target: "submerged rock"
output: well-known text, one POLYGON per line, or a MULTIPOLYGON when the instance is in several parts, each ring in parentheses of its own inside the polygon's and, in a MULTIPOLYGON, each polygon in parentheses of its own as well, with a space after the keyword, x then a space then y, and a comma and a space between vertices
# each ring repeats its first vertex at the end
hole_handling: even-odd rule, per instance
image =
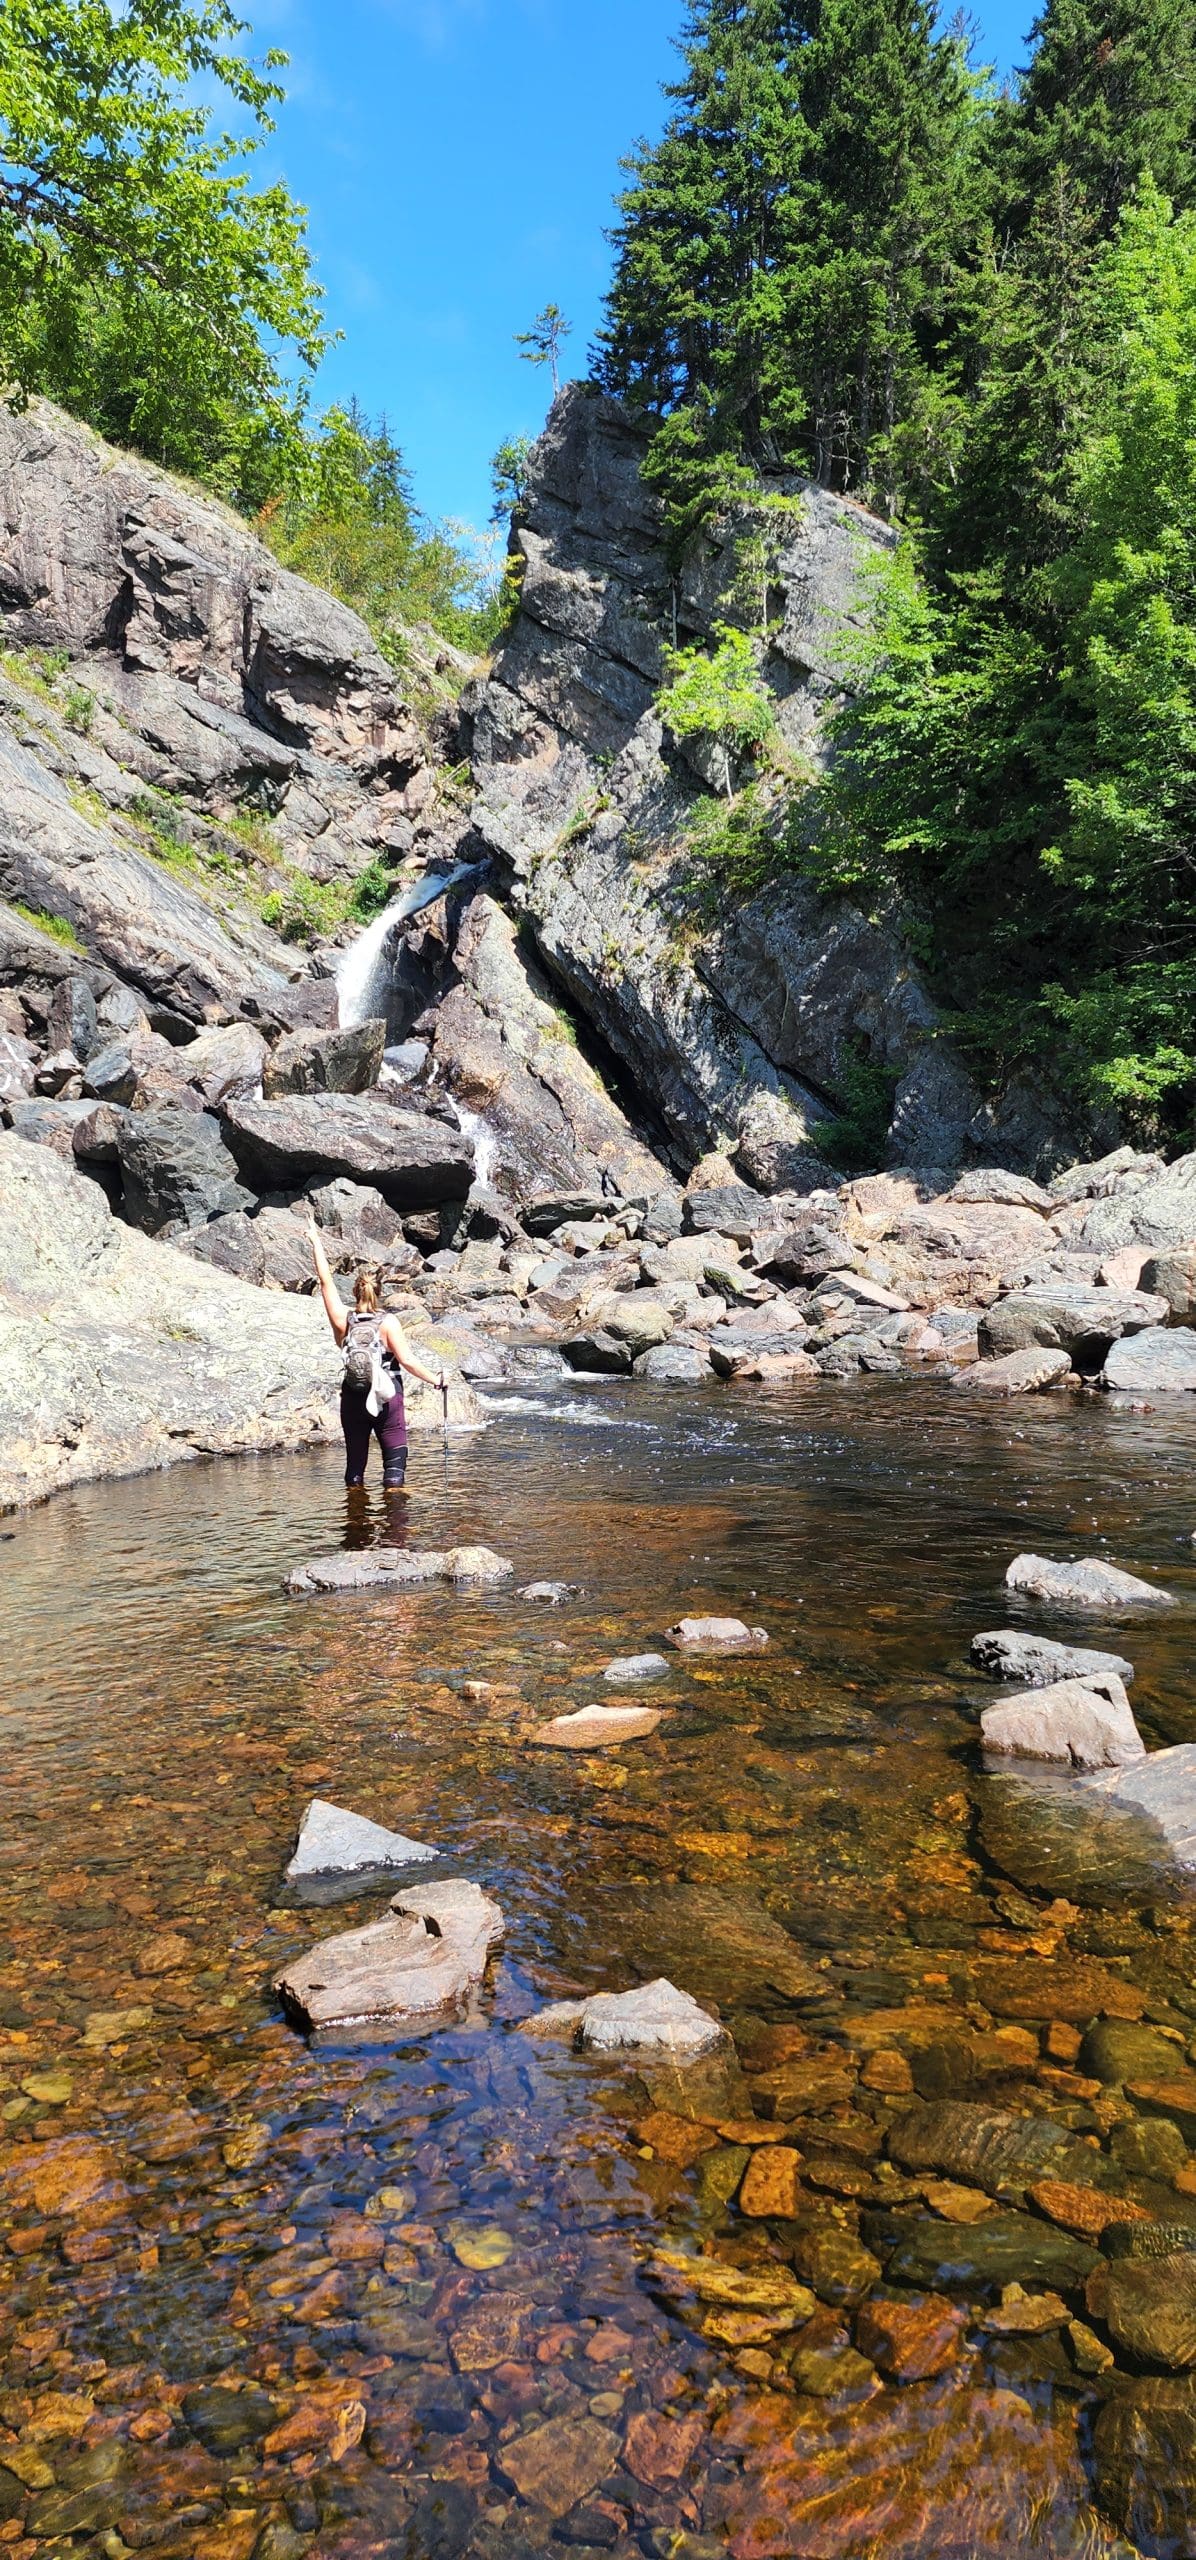
POLYGON ((1082 2150, 1069 2130, 1046 2117, 1022 2115, 961 2102, 946 2101, 913 2109, 890 2131, 889 2155, 901 2166, 916 2171, 931 2170, 980 2188, 994 2196, 1025 2188, 1045 2173, 1062 2176, 1061 2158, 1078 2152, 1083 2169, 1091 2168, 1091 2155, 1082 2150))
POLYGON ((669 1675, 670 1666, 666 1658, 658 1654, 648 1653, 636 1656, 618 1658, 607 1665, 603 1677, 609 1682, 616 1684, 631 1684, 669 1675))
POLYGON ((1078 2239, 1025 2213, 1006 2211, 966 2228, 933 2220, 911 2222, 887 2258, 885 2271, 888 2283, 970 2296, 1003 2292, 1012 2283, 1044 2285, 1067 2293, 1083 2284, 1101 2262, 1097 2251, 1078 2239))
POLYGON ((1137 2258, 1123 2257, 1099 2268, 1088 2285, 1086 2299, 1088 2312, 1105 2326, 1117 2345, 1137 2361, 1183 2371, 1196 2367, 1196 2252, 1182 2249, 1171 2254, 1137 2258))
POLYGON ((328 1938, 286 1968, 274 1984, 286 2010, 310 2031, 359 2028, 381 2021, 426 2028, 461 2013, 482 1981, 490 1952, 504 1935, 501 1909, 471 1883, 451 1882, 396 1895, 386 1919, 359 1930, 328 1938))
POLYGON ((530 1740, 536 1746, 555 1750, 576 1751, 607 1748, 620 1743, 648 1737, 655 1733, 662 1720, 662 1710, 645 1707, 594 1704, 532 1730, 530 1740))
POLYGON ((500 1582, 513 1572, 514 1565, 483 1546, 465 1546, 443 1551, 411 1553, 391 1548, 379 1548, 316 1559, 292 1572, 284 1587, 291 1596, 394 1590, 416 1587, 442 1580, 460 1584, 500 1582))
MULTIPOLYGON (((1100 1791, 1108 1781, 1103 1775, 1077 1782, 1044 1762, 1034 1776, 1024 1772, 988 1776, 981 1797, 980 1828, 984 1853, 1000 1870, 1026 1889, 1059 1895, 1085 1905, 1110 1908, 1159 1896, 1174 1865, 1158 1825, 1134 1806, 1107 1799, 1100 1791)), ((1154 1754, 1135 1767, 1149 1769, 1154 1754)))
POLYGON ((986 1748, 1027 1757, 1068 1762, 1083 1769, 1125 1766, 1142 1758, 1145 1750, 1123 1684, 1115 1673, 1090 1674, 1087 1682, 1064 1680, 1025 1692, 982 1711, 981 1728, 986 1748))
POLYGON ((1095 2432, 1097 2496, 1102 2508, 1126 2534, 1136 2551, 1167 2555, 1167 2560, 1196 2560, 1196 2378, 1168 2379, 1148 2377, 1124 2385, 1107 2400, 1098 2417, 1095 2432))
POLYGON ((558 1581, 537 1581, 521 1587, 517 1595, 520 1599, 547 1606, 562 1606, 568 1601, 582 1596, 582 1586, 558 1581))
POLYGON ((1160 1586, 1150 1584, 1097 1558, 1086 1558, 1073 1563, 1063 1563, 1029 1554, 1018 1555, 1006 1572, 1006 1587, 1061 1606, 1084 1610, 1119 1609, 1143 1606, 1168 1607, 1176 1605, 1173 1595, 1160 1586))
POLYGON ((1061 1681, 1084 1681, 1088 1675, 1111 1673, 1127 1684, 1134 1678, 1134 1666, 1125 1658, 1098 1650, 1070 1646, 1017 1630, 1000 1630, 976 1634, 971 1643, 971 1657, 990 1677, 1021 1682, 1026 1688, 1044 1688, 1061 1681))
POLYGON ((1106 1801, 1126 1811, 1135 1811, 1158 1826, 1177 1864, 1183 1868, 1196 1868, 1196 1745, 1184 1744, 1149 1754, 1145 1759, 1112 1775, 1085 1781, 1094 1796, 1098 1789, 1106 1801))
POLYGON ((373 1870, 402 1869, 437 1859, 439 1851, 393 1832, 368 1819, 316 1798, 309 1806, 301 1824, 296 1849, 285 1873, 289 1883, 303 1878, 354 1874, 373 1870))
POLYGON ((1071 1356, 1067 1351, 1044 1348, 1024 1348, 981 1362, 968 1371, 964 1384, 971 1390, 993 1396, 1012 1396, 1043 1391, 1060 1383, 1071 1371, 1071 1356))
POLYGON ((583 2000, 558 2003, 525 2022, 525 2032, 541 2037, 563 2037, 580 2050, 611 2053, 629 2051, 666 2054, 678 2058, 696 2058, 728 2043, 725 2030, 687 1994, 663 1978, 622 1994, 598 1994, 583 2000))
POLYGON ((763 1628, 749 1628, 745 1623, 733 1618, 711 1617, 699 1619, 683 1619, 668 1630, 666 1640, 679 1650, 698 1652, 725 1652, 763 1650, 771 1640, 763 1628))

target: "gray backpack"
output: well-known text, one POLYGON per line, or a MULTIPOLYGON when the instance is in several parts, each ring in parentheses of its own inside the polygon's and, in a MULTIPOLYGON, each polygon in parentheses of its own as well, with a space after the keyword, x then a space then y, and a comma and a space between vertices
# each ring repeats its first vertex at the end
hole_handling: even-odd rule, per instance
POLYGON ((353 1391, 368 1394, 372 1385, 375 1355, 378 1348, 382 1320, 377 1314, 359 1313, 350 1318, 343 1346, 345 1382, 353 1391))

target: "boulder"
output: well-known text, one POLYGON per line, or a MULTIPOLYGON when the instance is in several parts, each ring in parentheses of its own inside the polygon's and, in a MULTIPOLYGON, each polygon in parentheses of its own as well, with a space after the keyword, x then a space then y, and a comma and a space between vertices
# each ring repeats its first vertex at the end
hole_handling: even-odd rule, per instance
POLYGON ((1087 1681, 1065 1680, 1029 1690, 982 1711, 981 1728, 986 1749, 1032 1758, 1063 1761, 1084 1769, 1124 1766, 1143 1757, 1144 1749, 1123 1684, 1115 1672, 1089 1674, 1087 1681))
POLYGON ((1027 1554, 1017 1557, 1006 1571, 1006 1587, 1068 1610, 1118 1610, 1175 1606, 1174 1596, 1160 1586, 1149 1584, 1099 1559, 1084 1559, 1068 1564, 1027 1554))
POLYGON ((264 1262, 264 1286, 288 1294, 310 1294, 316 1286, 312 1252, 305 1225, 300 1217, 285 1208, 266 1206, 257 1211, 253 1224, 264 1262))
POLYGON ((582 1586, 556 1581, 545 1580, 530 1583, 520 1588, 517 1594, 520 1599, 542 1605, 557 1607, 564 1605, 570 1600, 582 1596, 582 1586))
POLYGON ((1111 1673, 1127 1684, 1134 1678, 1134 1666, 1123 1657, 1097 1650, 1070 1646, 1016 1630, 999 1630, 979 1634, 972 1639, 971 1656, 978 1666, 992 1677, 1018 1681, 1028 1688, 1043 1688, 1060 1681, 1084 1681, 1087 1675, 1111 1673))
POLYGON ((382 1547, 317 1559, 291 1573, 284 1586, 290 1596, 401 1590, 445 1580, 460 1585, 497 1583, 513 1573, 514 1565, 483 1546, 461 1546, 447 1551, 409 1552, 382 1547))
POLYGON ((285 1095, 309 1095, 323 1091, 350 1094, 366 1093, 379 1082, 388 1029, 385 1020, 370 1020, 343 1029, 284 1035, 266 1061, 262 1081, 264 1096, 269 1099, 285 1095))
POLYGON ((1157 1250, 1196 1242, 1196 1153, 1183 1156, 1167 1167, 1158 1166, 1143 1179, 1131 1168, 1114 1180, 1108 1194, 1097 1197, 1072 1240, 1080 1250, 1106 1256, 1131 1244, 1157 1250))
POLYGON ((666 1640, 678 1650, 696 1653, 726 1653, 763 1650, 771 1640, 763 1628, 750 1628, 743 1622, 730 1617, 684 1618, 667 1631, 666 1640))
POLYGON ((374 1186, 393 1207, 410 1209, 467 1197, 474 1175, 474 1149, 460 1131, 437 1119, 393 1109, 381 1098, 335 1093, 317 1093, 260 1101, 233 1100, 224 1115, 227 1140, 246 1176, 260 1187, 300 1187, 314 1177, 345 1176, 374 1186))
MULTIPOLYGON (((179 1055, 178 1069, 188 1084, 194 1086, 214 1110, 234 1096, 254 1096, 260 1089, 269 1046, 261 1032, 251 1023, 241 1021, 201 1031, 179 1055)), ((88 1070, 94 1080, 95 1061, 88 1070)))
POLYGON ((698 1385, 709 1378, 710 1364, 708 1356, 693 1346, 672 1342, 648 1349, 633 1363, 635 1375, 653 1385, 698 1385))
POLYGON ((258 1223, 243 1211, 235 1211, 215 1218, 206 1225, 192 1228, 175 1240, 178 1249, 194 1258, 258 1288, 265 1286, 267 1272, 265 1242, 258 1223))
POLYGON ((1007 1397, 1041 1391, 1057 1384, 1071 1372, 1071 1356, 1067 1351, 1027 1348, 982 1360, 968 1371, 964 1382, 970 1391, 996 1397, 1007 1397))
POLYGON ((113 1042, 96 1051, 88 1063, 83 1079, 85 1094, 116 1106, 128 1107, 134 1102, 138 1091, 138 1072, 131 1045, 126 1042, 113 1042))
POLYGON ((473 1883, 452 1882, 397 1894, 386 1919, 361 1929, 326 1939, 284 1970, 274 1985, 286 2011, 310 2032, 359 2029, 382 2023, 413 2028, 429 2028, 463 2014, 481 1985, 490 1955, 503 1936, 503 1914, 473 1883))
POLYGON ((1177 1325, 1190 1325, 1196 1322, 1196 1244, 1149 1256, 1143 1263, 1140 1278, 1141 1288, 1165 1300, 1170 1312, 1170 1321, 1177 1325))
POLYGON ((118 1146, 126 1218, 147 1235, 155 1236, 170 1227, 199 1227, 215 1217, 253 1206, 253 1194, 240 1182, 237 1163, 223 1142, 219 1123, 206 1113, 166 1109, 127 1114, 121 1124, 118 1146))
POLYGON ((24 1099, 33 1092, 37 1053, 32 1043, 19 1033, 0 1029, 0 1105, 24 1099))
MULTIPOLYGON (((389 1269, 419 1269, 421 1256, 406 1241, 402 1219, 374 1187, 342 1178, 322 1185, 308 1186, 311 1209, 326 1238, 338 1238, 347 1256, 362 1260, 384 1260, 389 1269)), ((331 1257, 335 1263, 341 1258, 334 1253, 331 1257)))
POLYGON ((610 2054, 625 2052, 654 2053, 688 2061, 727 2045, 726 2031, 692 1998, 662 1978, 623 1994, 598 1994, 582 2000, 563 2002, 541 2011, 524 2023, 524 2032, 547 2038, 563 2037, 577 2049, 610 2054))
POLYGON ((1196 1745, 1182 1744, 1147 1755, 1145 1759, 1107 1776, 1086 1781, 1086 1785, 1111 1800, 1118 1807, 1145 1815, 1162 1833, 1177 1864, 1184 1869, 1196 1868, 1196 1745))
POLYGON ((1066 1350, 1075 1366, 1098 1370, 1113 1342, 1159 1324, 1166 1316, 1166 1301, 1141 1291, 1120 1293, 1106 1288, 1050 1287, 1011 1293, 992 1306, 979 1318, 978 1335, 982 1357, 998 1358, 1036 1348, 1066 1350))
POLYGON ((439 1851, 389 1830, 369 1819, 316 1798, 308 1807, 301 1824, 294 1853, 286 1870, 287 1881, 407 1868, 436 1860, 439 1851))
POLYGON ((629 1342, 601 1329, 574 1334, 561 1343, 562 1354, 571 1368, 585 1375, 630 1375, 633 1365, 633 1355, 629 1342))
POLYGON ((585 1751, 608 1748, 621 1743, 651 1737, 662 1722, 662 1710, 645 1707, 594 1704, 533 1729, 528 1739, 537 1747, 568 1751, 585 1751))
POLYGON ((630 1657, 621 1657, 611 1662, 606 1668, 603 1676, 609 1682, 617 1684, 633 1684, 669 1675, 670 1665, 665 1657, 653 1652, 630 1657))
POLYGON ((760 1228, 768 1204, 760 1193, 741 1184, 730 1183, 686 1192, 683 1216, 685 1232, 702 1235, 715 1234, 747 1245, 760 1228))
POLYGON ((63 978, 55 989, 48 1012, 46 1026, 47 1047, 52 1051, 67 1050, 81 1063, 86 1063, 100 1042, 96 1000, 91 987, 83 976, 72 974, 63 978))
POLYGON ((0 1132, 0 1508, 39 1499, 67 1484, 140 1472, 204 1454, 303 1447, 335 1433, 336 1366, 323 1313, 307 1301, 270 1301, 223 1272, 190 1260, 115 1219, 100 1187, 48 1149, 0 1132))
POLYGON ((1132 1394, 1193 1392, 1196 1388, 1196 1333, 1186 1329, 1172 1330, 1155 1329, 1114 1344, 1104 1365, 1104 1383, 1111 1389, 1132 1394))
POLYGON ((1057 1204, 1052 1193, 1027 1177, 998 1168, 976 1168, 957 1180, 946 1195, 950 1200, 971 1206, 991 1204, 1029 1208, 1049 1215, 1057 1204))

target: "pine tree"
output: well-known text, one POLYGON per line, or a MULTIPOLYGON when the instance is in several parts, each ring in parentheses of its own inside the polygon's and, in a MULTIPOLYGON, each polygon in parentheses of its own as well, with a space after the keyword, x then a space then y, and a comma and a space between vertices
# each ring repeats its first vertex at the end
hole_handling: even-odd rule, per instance
POLYGON ((998 123, 996 164, 1007 231, 1022 235, 1060 169, 1084 199, 1099 237, 1109 237, 1138 180, 1146 174, 1181 208, 1191 204, 1196 190, 1196 24, 1190 0, 1050 0, 1032 29, 1033 57, 998 123))

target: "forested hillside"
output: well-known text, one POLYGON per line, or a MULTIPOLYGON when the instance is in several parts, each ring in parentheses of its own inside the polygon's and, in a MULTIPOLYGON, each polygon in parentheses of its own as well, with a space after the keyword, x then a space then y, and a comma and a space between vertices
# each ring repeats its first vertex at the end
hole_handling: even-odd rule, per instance
POLYGON ((928 959, 982 1070, 993 1075, 1044 1054, 1085 1100, 1114 1100, 1134 1124, 1177 1134, 1190 1126, 1196 1071, 1193 373, 1196 291, 1192 153, 1196 71, 1192 11, 1173 0, 1053 0, 1033 30, 1025 76, 1002 93, 921 0, 707 0, 690 13, 667 130, 628 162, 600 369, 605 386, 654 421, 649 477, 664 499, 676 552, 771 467, 791 465, 902 523, 908 537, 877 593, 877 634, 860 698, 840 721, 834 775, 803 810, 816 875, 870 900, 896 889, 923 919, 928 959))

